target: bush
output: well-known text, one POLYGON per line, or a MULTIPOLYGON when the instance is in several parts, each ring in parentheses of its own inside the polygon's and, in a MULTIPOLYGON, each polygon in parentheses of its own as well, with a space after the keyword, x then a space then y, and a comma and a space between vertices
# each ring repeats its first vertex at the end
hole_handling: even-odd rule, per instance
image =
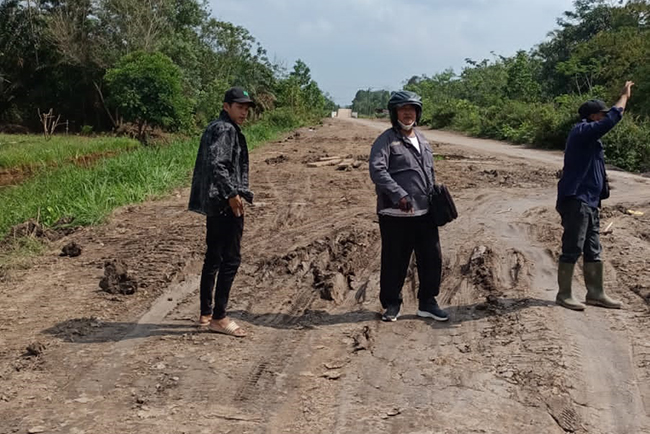
POLYGON ((123 57, 114 68, 108 70, 105 77, 110 94, 109 103, 117 108, 126 121, 137 123, 139 130, 139 139, 144 142, 147 127, 154 126, 178 130, 191 127, 191 113, 189 100, 184 97, 182 90, 182 72, 169 57, 159 52, 149 53, 140 51, 131 53, 123 57))
POLYGON ((296 127, 302 123, 302 121, 298 115, 291 109, 287 107, 284 107, 265 113, 261 119, 261 123, 267 123, 273 126, 278 127, 283 129, 292 128, 296 127))
POLYGON ((478 107, 467 100, 453 99, 448 100, 443 103, 433 104, 430 99, 425 98, 423 102, 423 113, 424 123, 429 125, 433 128, 439 129, 442 128, 450 128, 470 134, 477 135, 480 133, 480 111, 478 107))
POLYGON ((637 120, 630 116, 624 116, 623 120, 611 131, 603 137, 607 163, 612 164, 625 170, 646 172, 650 171, 650 123, 637 120))
POLYGON ((454 108, 455 114, 451 122, 450 126, 455 129, 473 135, 479 135, 481 131, 481 119, 479 107, 465 100, 459 100, 455 103, 454 108))
POLYGON ((230 86, 230 84, 224 80, 220 79, 216 79, 207 85, 205 89, 199 93, 195 119, 197 124, 202 126, 206 125, 212 120, 219 116, 223 106, 224 95, 230 86))
MULTIPOLYGON (((578 122, 577 109, 587 97, 565 95, 557 99, 555 103, 529 103, 513 100, 506 100, 497 105, 484 108, 480 108, 464 100, 456 100, 444 105, 432 108, 432 124, 434 128, 449 127, 455 130, 473 135, 508 141, 520 144, 528 144, 543 148, 564 149, 567 137, 572 127, 578 122)), ((607 162, 625 170, 646 172, 650 170, 650 123, 626 116, 621 123, 603 138, 607 162)))
POLYGON ((427 122, 432 128, 439 129, 450 127, 456 114, 455 106, 448 104, 434 106, 425 99, 423 113, 427 113, 430 114, 429 121, 427 122))
POLYGON ((91 135, 93 130, 93 126, 89 125, 83 125, 81 129, 80 134, 84 136, 89 136, 91 135))

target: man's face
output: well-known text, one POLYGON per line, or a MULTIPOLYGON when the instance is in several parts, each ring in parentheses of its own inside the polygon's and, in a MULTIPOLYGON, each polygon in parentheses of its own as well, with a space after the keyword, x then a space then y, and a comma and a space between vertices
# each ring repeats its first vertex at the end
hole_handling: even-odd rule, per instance
POLYGON ((400 122, 405 125, 410 125, 415 123, 417 114, 416 107, 410 104, 409 105, 405 105, 397 108, 397 117, 400 122))
POLYGON ((241 126, 245 122, 249 112, 250 104, 233 102, 232 104, 224 103, 223 107, 230 117, 232 121, 241 126))
POLYGON ((589 116, 589 118, 593 121, 597 122, 605 118, 606 117, 606 113, 604 112, 599 112, 589 116))

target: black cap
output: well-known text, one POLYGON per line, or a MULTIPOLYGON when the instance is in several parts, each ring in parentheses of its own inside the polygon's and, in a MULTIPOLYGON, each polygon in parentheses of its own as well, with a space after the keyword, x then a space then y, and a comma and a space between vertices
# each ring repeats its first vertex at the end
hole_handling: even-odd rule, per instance
POLYGON ((594 99, 586 102, 581 105, 578 111, 579 114, 582 119, 586 119, 591 115, 600 112, 607 112, 610 110, 603 101, 594 99))
POLYGON ((231 87, 225 94, 224 98, 224 102, 230 104, 235 103, 250 104, 254 107, 256 106, 255 102, 250 98, 249 93, 240 87, 231 87))

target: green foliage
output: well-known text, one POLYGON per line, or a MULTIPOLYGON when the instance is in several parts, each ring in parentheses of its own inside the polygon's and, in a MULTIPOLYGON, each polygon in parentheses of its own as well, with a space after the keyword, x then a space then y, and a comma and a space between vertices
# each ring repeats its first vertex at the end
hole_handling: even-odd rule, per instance
POLYGON ((491 60, 475 61, 468 59, 467 65, 458 76, 450 70, 432 76, 411 77, 405 87, 423 96, 423 121, 435 128, 450 128, 474 135, 551 148, 563 149, 568 132, 578 120, 577 109, 586 99, 597 98, 613 102, 617 99, 624 82, 631 79, 637 82, 624 121, 604 138, 607 160, 625 169, 647 171, 650 166, 650 142, 648 135, 650 108, 650 84, 646 79, 650 74, 650 34, 648 20, 650 13, 650 2, 643 0, 632 0, 615 4, 602 0, 576 0, 574 11, 566 12, 558 22, 560 28, 551 34, 551 39, 530 52, 520 51, 512 57, 497 56, 491 60))
POLYGON ((277 136, 278 132, 283 131, 288 131, 297 128, 306 124, 309 120, 302 119, 293 111, 288 108, 281 108, 265 113, 260 120, 253 124, 245 126, 244 129, 248 142, 255 144, 271 140, 277 136))
POLYGON ((505 95, 510 99, 528 102, 534 102, 539 100, 541 92, 541 87, 534 78, 538 64, 532 60, 530 56, 523 51, 519 51, 515 57, 508 62, 507 69, 507 81, 505 89, 505 95))
POLYGON ((285 77, 279 80, 276 86, 277 103, 277 107, 293 110, 296 115, 302 118, 308 118, 313 120, 324 116, 331 110, 334 103, 325 96, 311 76, 311 71, 303 61, 299 59, 296 62, 291 72, 285 77))
POLYGON ((119 61, 115 68, 108 70, 105 77, 111 97, 111 103, 127 121, 137 123, 139 127, 139 137, 143 140, 147 125, 178 129, 189 124, 189 103, 182 93, 181 82, 181 71, 168 57, 161 53, 147 53, 139 51, 129 54, 119 61))
POLYGON ((329 93, 325 92, 324 96, 325 102, 324 108, 325 114, 338 110, 339 106, 337 103, 335 103, 332 97, 329 93))
POLYGON ((464 68, 458 80, 450 84, 457 90, 457 97, 468 100, 480 106, 488 106, 493 104, 497 104, 505 97, 505 93, 508 80, 508 69, 501 57, 491 62, 487 59, 477 62, 467 59, 468 66, 464 68))
POLYGON ((303 123, 295 111, 288 107, 284 107, 272 111, 265 114, 261 121, 255 124, 254 126, 259 125, 271 125, 283 129, 289 129, 294 128, 303 123))
POLYGON ((5 240, 3 247, 0 251, 0 275, 4 270, 11 269, 18 269, 23 268, 27 269, 31 264, 30 259, 37 255, 41 254, 46 250, 46 246, 38 239, 34 237, 20 237, 18 238, 10 238, 5 240))
MULTIPOLYGON (((78 130, 84 125, 89 125, 99 132, 118 128, 122 117, 140 122, 156 123, 172 130, 194 127, 201 128, 220 113, 224 91, 235 84, 246 88, 258 102, 255 117, 278 106, 292 107, 303 116, 319 117, 337 105, 326 97, 311 78, 308 66, 301 60, 290 75, 268 59, 267 53, 246 28, 211 18, 205 0, 152 0, 144 1, 122 0, 47 0, 28 2, 16 0, 0 0, 0 85, 0 123, 18 123, 36 131, 39 127, 36 108, 47 111, 51 108, 69 122, 72 130, 78 130), (134 56, 136 52, 153 56, 166 55, 179 69, 180 88, 175 84, 151 110, 143 111, 149 99, 133 93, 133 86, 109 86, 105 78, 108 70, 123 69, 125 56, 134 56)), ((160 75, 147 72, 151 78, 160 75)))
POLYGON ((628 170, 637 170, 643 172, 650 172, 650 122, 644 121, 628 116, 622 120, 620 124, 603 138, 607 162, 623 169, 628 170))
POLYGON ((352 103, 352 111, 368 116, 373 116, 379 112, 386 109, 390 98, 390 92, 386 90, 373 90, 370 89, 366 90, 358 90, 352 103))
POLYGON ((478 135, 481 133, 481 120, 479 107, 466 100, 457 100, 452 102, 448 105, 453 111, 453 116, 449 124, 450 127, 469 134, 478 135))

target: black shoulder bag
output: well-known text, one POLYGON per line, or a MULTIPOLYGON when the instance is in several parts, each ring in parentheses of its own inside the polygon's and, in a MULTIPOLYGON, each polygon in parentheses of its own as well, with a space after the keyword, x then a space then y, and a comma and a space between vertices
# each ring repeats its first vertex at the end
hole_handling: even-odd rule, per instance
POLYGON ((458 217, 456 206, 450 193, 446 186, 442 184, 434 184, 429 199, 430 213, 435 225, 440 227, 454 220, 458 217))
MULTIPOLYGON (((450 222, 456 219, 458 215, 456 207, 450 192, 444 184, 435 184, 435 180, 429 195, 429 214, 436 226, 441 227, 450 222)), ((422 163, 416 155, 416 159, 419 163, 426 177, 426 172, 422 156, 422 163)), ((433 167, 432 170, 432 179, 436 179, 433 176, 433 167)))

